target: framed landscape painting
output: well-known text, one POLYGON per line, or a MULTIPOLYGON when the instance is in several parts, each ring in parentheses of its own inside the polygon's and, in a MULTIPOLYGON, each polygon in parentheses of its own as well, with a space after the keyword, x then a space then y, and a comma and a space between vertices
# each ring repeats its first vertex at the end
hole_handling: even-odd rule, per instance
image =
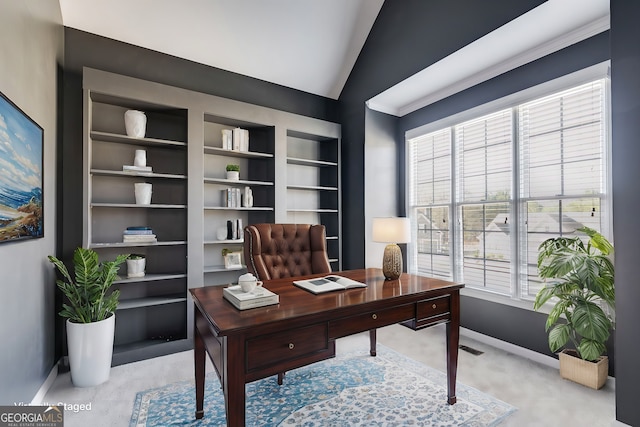
POLYGON ((43 209, 43 129, 5 96, 0 91, 0 243, 9 242, 24 239, 39 238, 44 236, 43 209))

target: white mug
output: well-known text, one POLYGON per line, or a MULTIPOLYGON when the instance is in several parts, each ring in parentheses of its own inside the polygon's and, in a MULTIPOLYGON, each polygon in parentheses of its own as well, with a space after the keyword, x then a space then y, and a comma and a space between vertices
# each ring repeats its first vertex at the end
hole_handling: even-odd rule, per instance
POLYGON ((243 292, 247 293, 254 291, 258 287, 263 285, 263 281, 258 281, 257 278, 250 273, 247 273, 239 277, 238 282, 243 292))

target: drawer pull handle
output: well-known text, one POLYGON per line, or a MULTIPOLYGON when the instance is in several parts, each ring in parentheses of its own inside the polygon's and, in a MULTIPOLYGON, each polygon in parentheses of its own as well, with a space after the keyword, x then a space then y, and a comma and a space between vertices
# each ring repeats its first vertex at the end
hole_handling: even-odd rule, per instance
POLYGON ((372 314, 372 319, 376 320, 377 318, 377 314, 372 314))
POLYGON ((434 309, 438 306, 435 304, 433 304, 432 307, 434 309))
POLYGON ((294 349, 294 344, 293 343, 289 343, 289 349, 294 349))

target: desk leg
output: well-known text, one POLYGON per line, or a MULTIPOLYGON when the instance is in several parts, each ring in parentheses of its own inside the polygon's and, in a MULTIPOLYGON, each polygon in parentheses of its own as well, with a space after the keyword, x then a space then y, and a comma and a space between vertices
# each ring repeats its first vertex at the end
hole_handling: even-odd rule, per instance
MULTIPOLYGON (((197 328, 197 318, 194 323, 194 356, 195 378, 196 400, 196 406, 195 419, 201 419, 204 415, 203 404, 204 396, 205 374, 205 349, 203 340, 197 328)), ((195 311, 195 317, 198 318, 198 309, 196 306, 195 311)))
POLYGON ((225 364, 225 376, 224 387, 225 403, 228 427, 241 427, 245 426, 245 381, 244 372, 245 352, 244 337, 232 336, 234 337, 226 337, 226 348, 224 352, 225 364))
POLYGON ((376 356, 377 352, 376 351, 376 329, 371 329, 370 331, 369 329, 370 341, 370 355, 372 356, 376 356))
POLYGON ((449 404, 455 404, 457 400, 456 395, 456 383, 458 354, 459 338, 460 316, 460 308, 459 293, 451 294, 451 321, 446 324, 447 350, 447 357, 448 401, 449 404))

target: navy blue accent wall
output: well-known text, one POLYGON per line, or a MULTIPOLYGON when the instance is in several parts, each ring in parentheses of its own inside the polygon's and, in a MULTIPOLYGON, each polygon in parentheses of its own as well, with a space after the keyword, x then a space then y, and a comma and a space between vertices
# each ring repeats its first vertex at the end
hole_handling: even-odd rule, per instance
POLYGON ((640 177, 640 82, 640 28, 640 1, 610 1, 611 29, 612 138, 614 241, 615 248, 617 325, 616 330, 616 419, 630 426, 640 426, 640 413, 638 391, 640 380, 640 369, 637 364, 640 351, 640 334, 638 330, 640 323, 640 283, 638 271, 640 232, 638 225, 638 211, 640 207, 640 192, 638 188, 640 177))
POLYGON ((82 164, 82 67, 89 67, 213 95, 334 122, 338 121, 338 101, 197 63, 75 29, 64 27, 65 57, 63 110, 64 126, 60 148, 61 156, 63 212, 61 222, 62 241, 59 256, 70 257, 75 247, 82 245, 82 229, 76 225, 82 222, 82 168, 77 166, 82 164))
POLYGON ((365 129, 365 101, 470 43, 541 4, 542 0, 520 0, 516 2, 509 0, 456 0, 440 1, 405 0, 401 1, 385 1, 340 96, 340 121, 342 125, 343 227, 343 268, 360 268, 364 266, 364 250, 365 234, 363 217, 364 211, 364 151, 365 129))

